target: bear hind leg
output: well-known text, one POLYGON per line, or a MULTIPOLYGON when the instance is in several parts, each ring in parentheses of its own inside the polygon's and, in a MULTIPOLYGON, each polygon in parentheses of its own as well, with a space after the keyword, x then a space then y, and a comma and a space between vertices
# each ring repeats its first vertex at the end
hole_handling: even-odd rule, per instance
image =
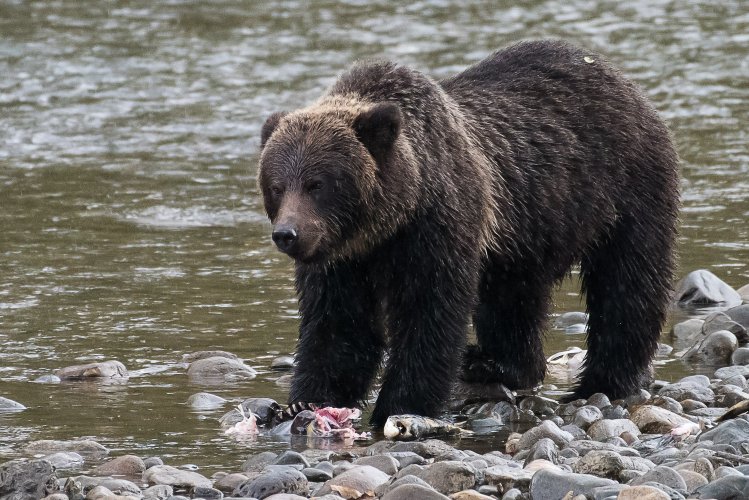
POLYGON ((583 290, 586 294, 589 316, 587 339, 588 351, 580 381, 573 394, 564 399, 569 400, 588 397, 594 393, 603 392, 613 399, 625 397, 647 384, 651 378, 651 361, 657 346, 671 291, 674 233, 664 224, 647 224, 647 221, 623 218, 608 241, 583 258, 581 267, 583 290))
POLYGON ((546 365, 543 349, 543 333, 550 305, 551 284, 530 282, 522 276, 513 276, 488 270, 484 275, 480 288, 479 302, 474 315, 474 325, 479 345, 469 347, 464 356, 463 369, 463 379, 470 383, 486 383, 499 382, 511 389, 531 388, 542 382, 545 375, 546 365))

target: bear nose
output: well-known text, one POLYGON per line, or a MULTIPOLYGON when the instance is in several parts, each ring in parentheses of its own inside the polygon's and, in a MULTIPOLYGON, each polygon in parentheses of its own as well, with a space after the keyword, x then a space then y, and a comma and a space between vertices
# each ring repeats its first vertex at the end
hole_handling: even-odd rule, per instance
POLYGON ((296 230, 292 227, 286 226, 280 226, 273 229, 272 238, 277 247, 284 253, 289 253, 293 248, 298 239, 296 230))

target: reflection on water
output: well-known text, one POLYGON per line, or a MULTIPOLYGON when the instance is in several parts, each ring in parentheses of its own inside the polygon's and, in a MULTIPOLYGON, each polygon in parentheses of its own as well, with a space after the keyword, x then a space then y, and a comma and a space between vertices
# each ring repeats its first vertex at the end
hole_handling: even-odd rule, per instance
MULTIPOLYGON (((683 219, 680 247, 682 273, 705 266, 736 287, 749 282, 749 150, 749 86, 749 4, 743 0, 709 1, 532 1, 522 8, 506 2, 426 0, 399 7, 388 1, 252 2, 77 2, 60 0, 52 2, 5 2, 0 7, 0 121, 3 138, 0 159, 0 394, 27 405, 25 412, 0 415, 0 459, 22 455, 22 445, 31 439, 93 437, 118 452, 163 456, 173 464, 192 463, 217 470, 237 468, 249 450, 283 448, 290 444, 267 436, 239 443, 221 433, 216 419, 243 397, 266 396, 283 400, 285 391, 268 365, 275 354, 292 352, 297 331, 290 262, 272 250, 254 179, 259 130, 265 116, 275 110, 296 108, 312 100, 355 58, 388 57, 443 78, 501 46, 522 38, 561 37, 600 50, 645 88, 672 127, 683 159, 683 219), (187 380, 181 354, 204 349, 233 351, 261 372, 254 380, 205 387, 187 380), (82 383, 36 384, 31 381, 65 365, 118 358, 133 372, 130 380, 120 384, 82 383), (231 400, 222 410, 195 412, 185 405, 188 396, 205 389, 231 400)), ((574 282, 569 282, 556 294, 557 313, 582 309, 574 282)), ((548 353, 583 344, 583 335, 552 331, 547 342, 548 353)), ((678 360, 661 359, 658 376, 671 379, 690 370, 678 360)), ((468 446, 481 447, 501 436, 473 438, 468 446)))

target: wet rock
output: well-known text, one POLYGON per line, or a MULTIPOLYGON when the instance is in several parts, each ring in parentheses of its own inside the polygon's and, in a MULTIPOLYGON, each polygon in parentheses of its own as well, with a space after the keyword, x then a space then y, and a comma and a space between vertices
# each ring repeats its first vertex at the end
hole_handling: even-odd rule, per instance
POLYGON ((579 324, 583 324, 587 323, 588 319, 588 314, 584 312, 566 312, 555 319, 554 324, 554 328, 562 329, 574 325, 579 324))
POLYGON ((84 458, 79 454, 75 452, 57 452, 43 457, 43 459, 48 461, 57 469, 73 469, 81 467, 84 462, 84 458))
POLYGON ((88 500, 115 500, 117 496, 112 491, 107 488, 103 486, 96 486, 87 492, 85 499, 88 500))
POLYGON ((386 452, 387 455, 392 457, 398 461, 398 467, 402 468, 412 464, 422 465, 426 463, 425 459, 419 455, 413 452, 386 452))
POLYGON ((476 482, 476 469, 470 465, 463 462, 453 461, 435 462, 414 475, 424 480, 436 490, 443 494, 448 495, 473 487, 476 482))
POLYGON ((303 469, 301 471, 310 482, 316 482, 320 483, 324 482, 333 478, 332 469, 331 472, 317 468, 309 467, 303 469))
POLYGON ((210 410, 222 407, 227 401, 227 400, 217 395, 205 392, 202 392, 191 395, 185 403, 195 410, 210 410))
POLYGON ((669 467, 657 466, 644 474, 638 478, 635 479, 629 484, 634 485, 642 485, 649 482, 656 482, 670 487, 677 490, 686 491, 687 487, 685 482, 681 475, 673 469, 669 467))
POLYGON ((304 456, 297 452, 290 450, 286 450, 279 455, 273 462, 274 465, 300 465, 303 467, 310 467, 310 464, 304 456))
POLYGON ((637 408, 631 415, 632 422, 638 427, 641 432, 649 434, 662 434, 670 432, 675 428, 684 425, 689 425, 691 421, 666 409, 650 405, 644 405, 637 408))
POLYGON ((38 459, 29 461, 19 460, 9 461, 0 465, 0 498, 7 498, 11 500, 33 498, 41 498, 56 492, 59 488, 53 465, 48 460, 38 459))
POLYGON ((529 411, 538 416, 548 416, 553 415, 560 405, 557 401, 544 397, 533 395, 534 396, 529 396, 521 400, 518 407, 521 410, 529 411))
POLYGON ((749 498, 749 476, 741 475, 730 475, 716 480, 706 485, 701 487, 694 491, 693 497, 701 499, 732 500, 744 499, 749 498))
POLYGON ((247 411, 249 411, 256 415, 259 424, 268 425, 275 425, 279 420, 279 415, 281 414, 282 410, 281 406, 273 399, 269 398, 247 398, 242 403, 242 407, 247 411))
POLYGON ((214 482, 213 487, 218 489, 225 493, 230 493, 234 491, 238 486, 249 479, 247 475, 239 473, 229 473, 217 478, 214 482))
MULTIPOLYGON (((738 289, 737 292, 739 293, 742 298, 744 302, 749 302, 749 284, 747 284, 738 289)), ((749 328, 749 326, 746 327, 749 328)))
POLYGON ((411 500, 415 499, 432 500, 448 500, 450 498, 430 488, 416 484, 403 484, 391 490, 381 498, 384 500, 411 500))
POLYGON ((591 475, 556 471, 547 469, 538 471, 533 477, 530 483, 530 494, 533 500, 559 500, 572 491, 572 496, 579 495, 584 495, 590 498, 594 489, 605 486, 613 486, 617 484, 614 480, 601 478, 591 475))
POLYGON ((694 307, 715 306, 732 307, 742 304, 741 296, 732 288, 708 270, 698 270, 690 273, 680 281, 675 288, 675 302, 682 307, 694 307))
POLYGON ((228 378, 235 379, 241 378, 246 379, 251 379, 255 377, 257 373, 253 368, 245 364, 241 360, 215 356, 214 357, 202 358, 192 362, 189 366, 187 372, 188 376, 193 379, 224 379, 228 378))
POLYGON ((168 485, 155 485, 145 489, 142 493, 143 495, 143 500, 164 500, 169 497, 173 495, 173 488, 168 485))
POLYGON ((476 434, 487 434, 495 431, 504 425, 500 419, 492 417, 487 418, 475 419, 470 422, 470 429, 476 434))
POLYGON ((0 396, 0 412, 8 412, 21 411, 27 408, 22 404, 7 398, 0 396))
POLYGON ((272 463, 277 459, 278 455, 275 452, 265 451, 249 457, 242 466, 242 472, 260 472, 268 465, 272 463))
POLYGON ((671 334, 679 341, 687 342, 688 341, 693 341, 699 338, 702 334, 702 329, 705 322, 703 319, 692 318, 674 325, 671 334))
POLYGON ((417 484, 428 488, 433 489, 430 485, 423 480, 411 474, 401 476, 397 476, 391 479, 389 483, 384 483, 375 489, 375 496, 382 496, 386 493, 402 485, 409 484, 417 484))
POLYGON ((627 419, 616 419, 614 420, 600 420, 595 422, 589 427, 587 432, 591 439, 598 441, 604 441, 613 437, 617 437, 626 432, 634 436, 639 436, 640 432, 637 426, 631 421, 627 419))
POLYGON ((182 489, 190 489, 196 487, 211 487, 212 483, 209 479, 196 472, 179 469, 168 465, 158 465, 145 470, 142 475, 143 481, 151 485, 158 484, 163 484, 182 489))
POLYGON ((595 406, 600 409, 603 409, 611 405, 610 399, 605 394, 601 393, 595 393, 589 397, 586 404, 595 406))
MULTIPOLYGON (((739 324, 745 328, 745 329, 749 330, 749 304, 744 304, 739 306, 731 308, 725 311, 725 314, 733 321, 739 324)), ((743 290, 746 289, 748 294, 749 292, 749 285, 747 285, 741 289, 743 290)), ((749 294, 746 298, 743 300, 749 302, 749 294)))
POLYGON ((749 347, 738 347, 733 353, 731 357, 731 363, 734 365, 749 365, 749 347))
POLYGON ((34 383, 39 383, 56 384, 61 382, 61 378, 56 375, 51 374, 48 374, 40 376, 33 380, 34 383))
POLYGON ((309 490, 309 484, 307 479, 303 473, 291 466, 284 466, 270 465, 261 473, 257 477, 252 478, 241 484, 235 489, 232 495, 236 497, 253 497, 259 499, 263 499, 277 493, 284 493, 306 495, 309 490))
POLYGON ((542 438, 532 446, 525 462, 526 465, 535 460, 540 459, 546 460, 554 464, 559 463, 558 447, 550 438, 542 438))
POLYGON ((699 361, 706 364, 713 365, 724 365, 729 364, 732 354, 738 347, 738 341, 735 335, 727 330, 721 330, 710 334, 700 343, 686 353, 685 358, 691 361, 699 361))
POLYGON ((283 371, 288 371, 293 369, 294 363, 294 356, 280 356, 273 359, 270 366, 272 370, 283 371))
POLYGON ((573 417, 572 423, 584 430, 586 430, 594 423, 604 418, 601 411, 598 407, 591 405, 587 405, 577 409, 573 417))
POLYGON ((24 451, 29 454, 63 452, 75 452, 85 456, 106 456, 110 451, 102 445, 92 440, 83 440, 45 440, 33 441, 24 447, 24 451))
POLYGON ((113 459, 100 465, 92 470, 91 474, 97 476, 140 476, 146 469, 144 462, 139 457, 132 455, 125 455, 113 459))
POLYGON ((399 462, 391 456, 383 455, 376 455, 374 456, 367 456, 357 459, 352 463, 355 465, 368 465, 376 468, 389 475, 393 475, 398 472, 399 462))
POLYGON ((573 471, 577 473, 590 474, 600 477, 615 479, 620 478, 621 473, 626 470, 638 471, 644 473, 656 466, 650 461, 645 459, 633 457, 624 457, 615 452, 602 450, 594 450, 585 455, 573 465, 573 471))
POLYGON ((528 449, 539 440, 543 438, 550 438, 557 446, 562 447, 566 446, 574 438, 571 434, 560 429, 557 425, 547 419, 538 426, 527 431, 522 435, 517 443, 518 449, 528 449))
POLYGON ((358 498, 366 494, 373 493, 377 487, 389 481, 389 476, 378 469, 367 465, 357 466, 340 474, 325 483, 321 489, 316 492, 316 495, 322 495, 330 493, 335 493, 347 498, 358 498))
MULTIPOLYGON (((723 330, 729 331, 735 335, 741 345, 749 340, 747 333, 747 328, 741 324, 733 320, 728 314, 721 312, 715 312, 706 317, 702 331, 705 336, 715 332, 723 330)), ((734 310, 738 308, 733 308, 734 310)))
POLYGON ((690 399, 702 402, 708 405, 712 404, 715 399, 715 393, 709 388, 691 381, 680 381, 675 383, 669 384, 659 390, 658 394, 662 396, 667 396, 679 401, 690 399))
POLYGON ((671 497, 660 489, 651 486, 643 485, 635 486, 622 490, 617 497, 617 500, 671 500, 671 497))
POLYGON ((91 363, 88 364, 71 366, 57 370, 55 374, 62 380, 78 380, 90 378, 129 378, 128 369, 120 362, 115 360, 91 363))
POLYGON ((722 423, 716 427, 706 432, 704 432, 698 437, 699 441, 711 441, 715 444, 725 444, 729 445, 739 443, 749 442, 749 422, 742 419, 734 419, 722 423))

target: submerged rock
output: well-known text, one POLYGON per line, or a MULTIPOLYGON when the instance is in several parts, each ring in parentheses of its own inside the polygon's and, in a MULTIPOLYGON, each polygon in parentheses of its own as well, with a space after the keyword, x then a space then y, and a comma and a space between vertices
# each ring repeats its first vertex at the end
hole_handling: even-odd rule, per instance
POLYGON ((121 362, 114 360, 91 363, 88 364, 69 366, 56 371, 56 375, 62 380, 79 380, 91 378, 116 378, 114 379, 128 378, 129 374, 127 368, 121 362))
POLYGON ((257 372, 251 367, 245 364, 241 360, 218 356, 201 358, 191 363, 187 371, 188 376, 193 379, 212 379, 241 378, 248 379, 255 378, 257 372))
POLYGON ((185 403, 195 410, 210 410, 219 408, 226 404, 227 400, 220 396, 205 392, 202 392, 191 395, 185 403))
POLYGON ((63 452, 75 452, 87 456, 106 456, 110 451, 102 445, 92 440, 84 439, 82 440, 44 440, 34 441, 28 444, 24 447, 24 451, 29 454, 63 452))
POLYGON ((7 398, 0 396, 0 412, 6 412, 21 411, 27 408, 22 404, 7 398))

